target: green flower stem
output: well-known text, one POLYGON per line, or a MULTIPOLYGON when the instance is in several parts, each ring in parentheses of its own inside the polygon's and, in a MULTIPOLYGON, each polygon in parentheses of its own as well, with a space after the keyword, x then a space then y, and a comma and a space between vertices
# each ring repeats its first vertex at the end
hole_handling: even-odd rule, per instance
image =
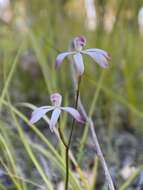
MULTIPOLYGON (((63 134, 61 130, 61 129, 59 124, 58 129, 59 135, 62 142, 65 147, 66 149, 67 147, 68 146, 66 142, 63 134)), ((59 121, 59 123, 60 123, 60 122, 59 121)))
POLYGON ((67 145, 66 150, 66 154, 65 152, 66 160, 66 175, 65 186, 65 190, 68 190, 69 174, 69 148, 67 145))
MULTIPOLYGON (((75 119, 73 119, 71 127, 71 129, 69 137, 68 143, 66 143, 64 135, 61 130, 60 125, 60 119, 59 122, 58 130, 60 138, 65 148, 65 153, 66 169, 66 173, 65 186, 65 190, 68 190, 69 178, 69 151, 71 143, 73 132, 75 124, 75 119)), ((79 97, 80 92, 81 76, 78 79, 78 84, 76 94, 76 98, 74 108, 77 109, 79 97)))
MULTIPOLYGON (((71 127, 71 129, 68 142, 66 149, 66 177, 65 186, 65 190, 68 190, 69 176, 69 151, 71 143, 73 133, 75 124, 75 119, 73 119, 71 127)), ((80 91, 81 77, 81 75, 78 79, 78 84, 76 94, 76 98, 74 108, 77 109, 79 97, 80 91)))
MULTIPOLYGON (((74 108, 77 109, 79 97, 80 91, 81 77, 81 75, 78 79, 78 84, 77 88, 76 97, 74 108)), ((70 147, 71 142, 74 128, 75 124, 75 119, 73 119, 71 127, 71 130, 69 138, 68 145, 70 147)))
POLYGON ((59 118, 59 123, 58 130, 60 138, 65 148, 65 154, 66 168, 66 175, 65 186, 65 190, 69 189, 68 188, 68 184, 69 174, 69 154, 68 156, 69 148, 68 143, 66 143, 64 136, 64 135, 61 130, 60 125, 60 120, 59 118))

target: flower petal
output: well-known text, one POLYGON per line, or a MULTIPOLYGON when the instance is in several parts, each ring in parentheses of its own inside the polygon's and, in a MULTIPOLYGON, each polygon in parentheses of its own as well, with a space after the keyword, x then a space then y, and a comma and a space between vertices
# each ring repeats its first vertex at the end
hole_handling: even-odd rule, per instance
POLYGON ((32 113, 31 120, 30 118, 30 123, 33 124, 37 122, 39 120, 48 112, 54 109, 54 107, 52 106, 41 106, 43 107, 36 108, 32 113))
POLYGON ((84 66, 83 59, 81 53, 76 53, 73 57, 75 62, 75 66, 78 74, 80 77, 84 72, 84 66))
POLYGON ((101 49, 97 48, 89 48, 91 49, 87 49, 84 51, 91 52, 96 52, 100 54, 101 54, 107 58, 105 59, 111 60, 111 58, 109 54, 105 51, 101 49))
POLYGON ((93 52, 88 51, 90 52, 88 52, 84 51, 84 53, 88 55, 92 58, 93 58, 94 61, 98 63, 101 67, 106 68, 108 67, 108 62, 104 55, 95 51, 93 52))
POLYGON ((61 111, 59 108, 55 108, 53 112, 52 113, 51 119, 49 125, 49 126, 51 130, 52 132, 53 130, 53 129, 55 126, 57 122, 60 115, 61 111))
POLYGON ((64 53, 60 53, 56 58, 55 64, 55 68, 58 68, 66 56, 72 55, 74 52, 62 52, 64 53))
POLYGON ((74 119, 81 123, 84 123, 84 121, 79 112, 75 109, 71 107, 61 107, 61 110, 65 111, 72 115, 74 119))

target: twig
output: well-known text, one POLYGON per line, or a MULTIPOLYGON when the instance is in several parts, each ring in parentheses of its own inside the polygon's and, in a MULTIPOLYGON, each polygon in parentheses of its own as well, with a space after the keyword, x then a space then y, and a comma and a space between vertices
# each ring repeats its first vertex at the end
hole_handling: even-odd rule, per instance
POLYGON ((79 100, 78 104, 79 108, 81 111, 88 124, 91 131, 91 133, 93 138, 93 142, 94 142, 97 154, 101 163, 105 173, 106 180, 108 184, 109 189, 111 190, 115 190, 111 176, 105 160, 99 144, 98 139, 96 133, 94 129, 94 125, 92 119, 88 117, 88 116, 85 110, 83 105, 82 105, 80 97, 79 96, 79 100))
POLYGON ((98 139, 96 133, 94 129, 94 125, 92 119, 88 117, 88 116, 81 102, 80 97, 79 100, 78 104, 79 108, 81 111, 87 122, 87 124, 88 124, 91 131, 92 136, 93 138, 93 142, 94 142, 97 154, 101 163, 105 173, 106 180, 108 184, 109 190, 115 190, 111 176, 105 160, 99 144, 98 139))

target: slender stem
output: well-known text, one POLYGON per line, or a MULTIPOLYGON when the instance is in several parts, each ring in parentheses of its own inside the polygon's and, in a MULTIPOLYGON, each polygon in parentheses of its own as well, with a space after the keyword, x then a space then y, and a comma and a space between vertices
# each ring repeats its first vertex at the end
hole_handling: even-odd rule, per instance
POLYGON ((68 186, 69 176, 69 156, 68 158, 69 147, 65 140, 65 139, 60 127, 60 117, 59 119, 59 123, 58 130, 60 138, 65 148, 65 154, 66 168, 66 175, 65 186, 65 190, 68 190, 68 186))
MULTIPOLYGON (((81 77, 80 75, 78 79, 78 84, 77 88, 76 97, 74 108, 77 109, 79 97, 80 91, 81 77)), ((75 124, 75 119, 73 119, 71 127, 71 130, 69 138, 68 145, 70 147, 71 142, 74 128, 75 124)))
POLYGON ((65 186, 65 190, 68 190, 69 174, 69 148, 67 145, 66 150, 66 175, 65 186))
POLYGON ((61 130, 60 126, 58 126, 58 130, 60 138, 62 142, 65 147, 66 149, 67 147, 68 146, 66 142, 63 134, 61 130))
MULTIPOLYGON (((71 129, 69 137, 68 143, 66 147, 66 177, 65 186, 65 190, 68 190, 69 176, 69 150, 71 143, 73 133, 75 124, 75 119, 73 119, 71 127, 71 129)), ((77 109, 79 96, 80 92, 80 87, 81 79, 81 75, 78 79, 78 84, 76 94, 76 98, 74 108, 77 109)))

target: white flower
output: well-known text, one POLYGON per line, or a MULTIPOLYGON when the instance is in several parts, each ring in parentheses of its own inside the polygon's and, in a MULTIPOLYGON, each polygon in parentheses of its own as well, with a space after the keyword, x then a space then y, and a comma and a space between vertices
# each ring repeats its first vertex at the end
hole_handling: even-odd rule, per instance
POLYGON ((43 117, 44 117, 45 114, 50 111, 53 111, 51 117, 50 121, 49 126, 52 132, 54 128, 55 127, 57 122, 58 122, 59 117, 62 111, 64 111, 68 113, 77 121, 81 123, 85 123, 84 122, 79 112, 75 109, 71 107, 61 107, 62 97, 59 93, 55 93, 53 94, 52 94, 50 98, 52 103, 52 106, 43 106, 35 109, 32 113, 31 120, 30 118, 30 123, 33 124, 35 123, 43 117))
POLYGON ((55 66, 56 68, 60 68, 59 67, 63 61, 65 57, 69 56, 73 56, 75 62, 75 66, 78 74, 80 77, 84 72, 84 65, 82 56, 83 54, 86 55, 90 56, 90 57, 102 67, 104 68, 108 67, 108 60, 110 60, 111 59, 107 52, 101 49, 95 48, 94 48, 83 50, 83 48, 86 44, 86 40, 84 36, 78 36, 73 39, 73 47, 75 50, 76 51, 72 51, 64 52, 59 54, 56 59, 55 66))

